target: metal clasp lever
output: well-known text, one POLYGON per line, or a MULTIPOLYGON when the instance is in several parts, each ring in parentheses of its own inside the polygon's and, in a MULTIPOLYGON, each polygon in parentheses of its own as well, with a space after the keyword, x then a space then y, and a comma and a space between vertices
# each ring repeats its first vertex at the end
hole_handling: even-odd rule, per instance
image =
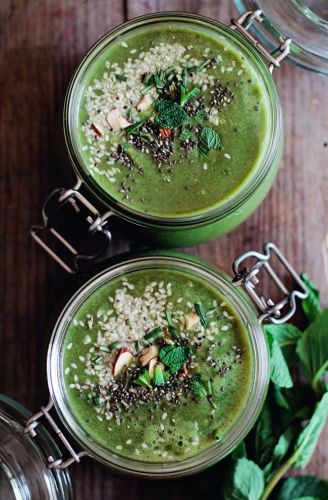
POLYGON ((231 19, 232 26, 230 28, 238 31, 245 36, 250 43, 269 61, 269 69, 272 74, 274 68, 280 68, 280 62, 289 54, 291 39, 279 37, 280 46, 271 53, 254 37, 250 33, 248 30, 254 21, 262 23, 263 19, 261 10, 257 10, 253 12, 249 11, 244 13, 237 19, 231 19))
POLYGON ((40 411, 34 415, 28 420, 24 429, 24 433, 29 435, 33 438, 37 435, 36 428, 40 424, 39 419, 44 416, 51 427, 69 452, 71 457, 64 461, 62 458, 56 459, 50 455, 47 457, 49 469, 57 469, 61 470, 66 468, 75 462, 80 462, 81 457, 89 455, 86 451, 76 452, 66 438, 52 417, 49 413, 53 406, 53 401, 50 399, 46 407, 41 407, 40 411))
POLYGON ((250 251, 243 254, 236 259, 233 264, 233 271, 235 276, 232 282, 235 286, 243 285, 254 302, 263 313, 260 318, 260 323, 265 320, 269 320, 273 323, 277 324, 285 322, 291 318, 296 310, 296 298, 305 299, 308 294, 307 288, 296 271, 274 243, 270 242, 264 245, 264 254, 254 251, 250 251), (256 287, 260 282, 258 275, 262 268, 266 270, 269 275, 283 295, 282 299, 276 303, 270 298, 266 298, 256 292, 256 287), (275 256, 292 278, 295 287, 289 291, 269 262, 273 255, 275 256), (242 263, 248 258, 255 258, 256 262, 249 268, 242 266, 242 263))
POLYGON ((108 219, 113 215, 110 211, 101 216, 98 211, 78 190, 81 184, 79 180, 76 185, 71 189, 58 188, 51 193, 43 204, 42 210, 43 224, 31 226, 31 234, 35 241, 55 260, 69 273, 76 273, 82 263, 87 263, 95 260, 106 250, 111 240, 111 233, 108 227, 108 219), (60 246, 61 253, 55 250, 45 241, 44 236, 48 232, 52 235, 60 246), (61 255, 65 252, 65 258, 61 255))

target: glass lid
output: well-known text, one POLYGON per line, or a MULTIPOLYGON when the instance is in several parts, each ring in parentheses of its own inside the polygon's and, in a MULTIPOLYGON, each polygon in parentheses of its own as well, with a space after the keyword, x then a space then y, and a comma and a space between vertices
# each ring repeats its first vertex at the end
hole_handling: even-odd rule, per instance
POLYGON ((250 30, 263 41, 271 46, 275 46, 279 37, 288 37, 292 39, 288 59, 297 65, 309 70, 322 74, 328 74, 328 2, 325 0, 274 0, 235 0, 235 5, 240 13, 247 11, 251 11, 262 10, 263 22, 253 22, 250 30))
POLYGON ((47 457, 52 456, 55 461, 60 455, 59 450, 53 440, 41 423, 38 427, 37 438, 32 439, 28 434, 24 433, 24 427, 27 419, 31 414, 21 405, 4 395, 0 395, 0 500, 68 500, 72 498, 71 484, 68 472, 64 470, 52 470, 47 467, 47 457))

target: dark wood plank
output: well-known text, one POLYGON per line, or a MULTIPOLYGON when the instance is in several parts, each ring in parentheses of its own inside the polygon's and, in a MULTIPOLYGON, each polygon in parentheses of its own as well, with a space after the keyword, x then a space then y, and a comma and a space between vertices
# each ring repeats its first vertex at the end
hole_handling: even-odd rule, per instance
MULTIPOLYGON (((57 136, 65 90, 74 68, 90 45, 106 31, 129 17, 160 10, 183 10, 195 12, 228 22, 234 13, 232 2, 204 0, 165 1, 75 0, 2 0, 0 8, 0 69, 1 75, 0 142, 1 167, 0 174, 0 234, 1 270, 0 281, 2 305, 0 312, 1 333, 0 338, 0 390, 34 409, 45 401, 47 391, 45 376, 44 349, 47 340, 46 327, 50 315, 72 281, 46 258, 30 240, 29 231, 30 224, 40 220, 40 207, 46 193, 63 182, 57 136)), ((328 141, 327 80, 285 64, 275 75, 284 111, 286 144, 282 168, 268 197, 252 217, 233 233, 217 241, 187 250, 229 271, 234 256, 247 248, 260 248, 263 242, 271 239, 278 243, 299 269, 306 269, 323 290, 323 302, 328 303, 327 277, 324 272, 322 246, 327 230, 328 149, 323 144, 328 141)), ((109 498, 116 499, 185 499, 203 495, 207 498, 216 498, 219 466, 195 478, 167 483, 151 483, 117 476, 89 460, 72 468, 75 496, 80 500, 109 498)), ((328 437, 327 431, 307 471, 328 477, 326 444, 328 437)), ((124 251, 128 246, 119 242, 113 246, 113 252, 124 251)))

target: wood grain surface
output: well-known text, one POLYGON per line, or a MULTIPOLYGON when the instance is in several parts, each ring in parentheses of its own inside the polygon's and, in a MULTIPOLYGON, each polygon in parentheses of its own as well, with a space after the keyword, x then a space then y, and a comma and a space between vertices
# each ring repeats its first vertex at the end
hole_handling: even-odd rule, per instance
MULTIPOLYGON (((40 221, 40 207, 48 190, 63 184, 57 148, 56 132, 61 116, 64 94, 74 68, 91 44, 112 27, 137 15, 159 10, 182 10, 199 13, 227 22, 235 14, 232 2, 227 0, 143 1, 98 0, 0 0, 0 180, 0 211, 1 288, 0 325, 0 391, 18 400, 34 411, 47 400, 44 352, 47 340, 47 322, 56 305, 70 285, 71 279, 46 257, 32 241, 29 234, 31 224, 40 221)), ((283 163, 278 176, 266 200, 251 218, 231 234, 211 243, 187 250, 228 271, 234 256, 246 249, 261 249, 262 243, 271 239, 277 243, 299 270, 306 270, 323 291, 323 303, 328 304, 327 276, 325 272, 322 244, 328 229, 328 146, 328 80, 284 63, 275 75, 283 108, 285 128, 285 147, 283 163)), ((156 483, 120 477, 89 460, 71 468, 76 500, 123 499, 191 499, 202 495, 215 499, 220 476, 219 466, 193 478, 165 483, 156 483)), ((327 431, 307 470, 328 479, 327 431)), ((128 249, 126 242, 115 242, 112 253, 128 249)))

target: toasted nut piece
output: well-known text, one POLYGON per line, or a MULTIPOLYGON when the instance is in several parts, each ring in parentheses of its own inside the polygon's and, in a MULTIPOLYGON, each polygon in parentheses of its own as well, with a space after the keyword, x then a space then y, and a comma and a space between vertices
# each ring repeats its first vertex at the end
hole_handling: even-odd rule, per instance
POLYGON ((121 128, 120 121, 120 116, 117 109, 115 108, 114 108, 108 112, 106 116, 106 120, 107 124, 110 129, 117 130, 121 128))
POLYGON ((159 347, 155 345, 151 345, 151 346, 143 348, 141 352, 140 358, 140 362, 142 366, 147 366, 151 359, 156 358, 157 358, 159 351, 159 347))
POLYGON ((198 315, 195 313, 189 313, 184 316, 185 323, 185 327, 187 331, 191 329, 198 324, 200 320, 198 315))
POLYGON ((153 358, 150 360, 148 369, 150 378, 152 379, 154 375, 154 371, 155 367, 157 364, 157 357, 155 358, 153 358))
POLYGON ((129 365, 133 361, 134 357, 132 353, 126 348, 120 348, 118 352, 116 359, 113 365, 113 373, 114 377, 117 377, 122 372, 125 367, 129 365))
POLYGON ((173 136, 173 129, 165 128, 161 128, 159 131, 160 135, 162 138, 171 139, 173 136))
POLYGON ((124 129, 130 126, 131 124, 125 117, 119 116, 119 121, 121 130, 122 129, 124 129))
POLYGON ((148 109, 151 105, 152 103, 152 99, 150 95, 149 94, 145 94, 138 103, 137 108, 138 111, 144 111, 148 109))
POLYGON ((99 124, 95 124, 97 123, 93 122, 92 125, 93 130, 95 131, 97 135, 103 137, 105 134, 104 128, 99 124))
POLYGON ((183 365, 183 374, 184 376, 188 375, 188 369, 186 365, 187 364, 183 365))
POLYGON ((175 345, 175 343, 171 338, 165 337, 164 340, 165 343, 169 345, 175 345))

